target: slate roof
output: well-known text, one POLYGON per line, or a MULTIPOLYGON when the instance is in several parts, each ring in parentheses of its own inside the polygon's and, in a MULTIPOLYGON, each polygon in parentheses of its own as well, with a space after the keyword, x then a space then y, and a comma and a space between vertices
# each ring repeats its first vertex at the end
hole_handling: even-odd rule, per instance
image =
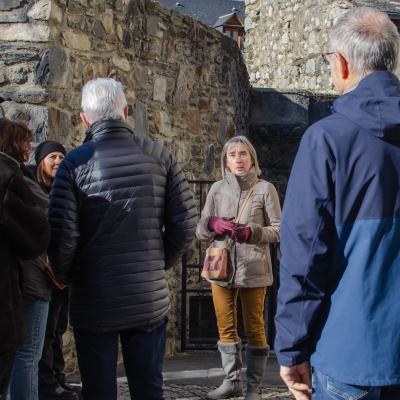
POLYGON ((220 16, 216 22, 213 26, 215 28, 221 27, 223 25, 234 16, 238 16, 239 19, 242 20, 236 11, 232 13, 226 15, 220 16))
POLYGON ((221 15, 222 17, 232 13, 235 7, 238 11, 237 13, 240 20, 244 21, 245 15, 245 4, 244 0, 154 0, 157 2, 174 10, 189 16, 196 20, 198 20, 204 24, 213 27, 221 15), (177 6, 178 2, 181 6, 177 6))
POLYGON ((400 18, 400 0, 354 0, 352 1, 355 5, 360 6, 367 6, 376 8, 390 15, 392 15, 400 18))

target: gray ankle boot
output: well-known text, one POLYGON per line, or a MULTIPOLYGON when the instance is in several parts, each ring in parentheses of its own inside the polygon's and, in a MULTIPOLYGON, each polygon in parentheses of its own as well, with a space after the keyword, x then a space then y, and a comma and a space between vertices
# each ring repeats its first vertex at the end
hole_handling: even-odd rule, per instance
POLYGON ((206 399, 212 400, 225 399, 242 396, 243 390, 241 380, 241 369, 242 365, 241 352, 241 342, 235 343, 224 343, 218 342, 218 348, 221 354, 222 364, 225 375, 225 377, 221 385, 217 388, 209 392, 206 399))
POLYGON ((262 400, 262 381, 264 376, 269 350, 269 346, 265 347, 256 347, 246 346, 246 353, 247 367, 246 371, 247 383, 247 388, 246 395, 244 400, 262 400))

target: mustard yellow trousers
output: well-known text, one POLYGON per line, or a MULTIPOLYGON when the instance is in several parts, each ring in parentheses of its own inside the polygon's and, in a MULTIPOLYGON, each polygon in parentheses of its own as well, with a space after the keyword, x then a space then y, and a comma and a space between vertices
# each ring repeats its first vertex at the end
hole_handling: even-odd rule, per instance
POLYGON ((225 343, 236 343, 240 340, 237 329, 237 303, 238 295, 240 295, 240 299, 242 311, 244 330, 247 340, 248 345, 255 347, 267 347, 267 340, 265 332, 264 317, 264 302, 266 294, 266 287, 254 288, 235 288, 231 289, 212 284, 212 294, 218 329, 220 342, 225 343))

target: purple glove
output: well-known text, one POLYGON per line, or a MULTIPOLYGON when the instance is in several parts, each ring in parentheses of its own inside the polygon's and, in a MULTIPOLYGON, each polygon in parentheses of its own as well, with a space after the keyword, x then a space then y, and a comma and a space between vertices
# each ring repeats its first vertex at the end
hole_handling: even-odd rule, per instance
POLYGON ((251 228, 248 226, 242 226, 240 227, 236 227, 233 233, 234 233, 235 240, 239 243, 243 243, 247 242, 251 235, 251 228))
POLYGON ((208 229, 211 231, 215 232, 217 235, 221 236, 230 234, 234 231, 235 227, 234 223, 232 221, 233 218, 210 217, 208 223, 208 229))

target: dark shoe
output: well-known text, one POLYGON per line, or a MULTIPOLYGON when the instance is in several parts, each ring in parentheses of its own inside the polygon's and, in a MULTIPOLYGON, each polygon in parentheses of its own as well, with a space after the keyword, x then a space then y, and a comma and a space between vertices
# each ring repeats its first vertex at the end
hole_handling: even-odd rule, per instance
POLYGON ((50 391, 42 392, 39 393, 39 400, 79 400, 79 396, 76 392, 72 391, 66 390, 60 386, 57 387, 50 391))

